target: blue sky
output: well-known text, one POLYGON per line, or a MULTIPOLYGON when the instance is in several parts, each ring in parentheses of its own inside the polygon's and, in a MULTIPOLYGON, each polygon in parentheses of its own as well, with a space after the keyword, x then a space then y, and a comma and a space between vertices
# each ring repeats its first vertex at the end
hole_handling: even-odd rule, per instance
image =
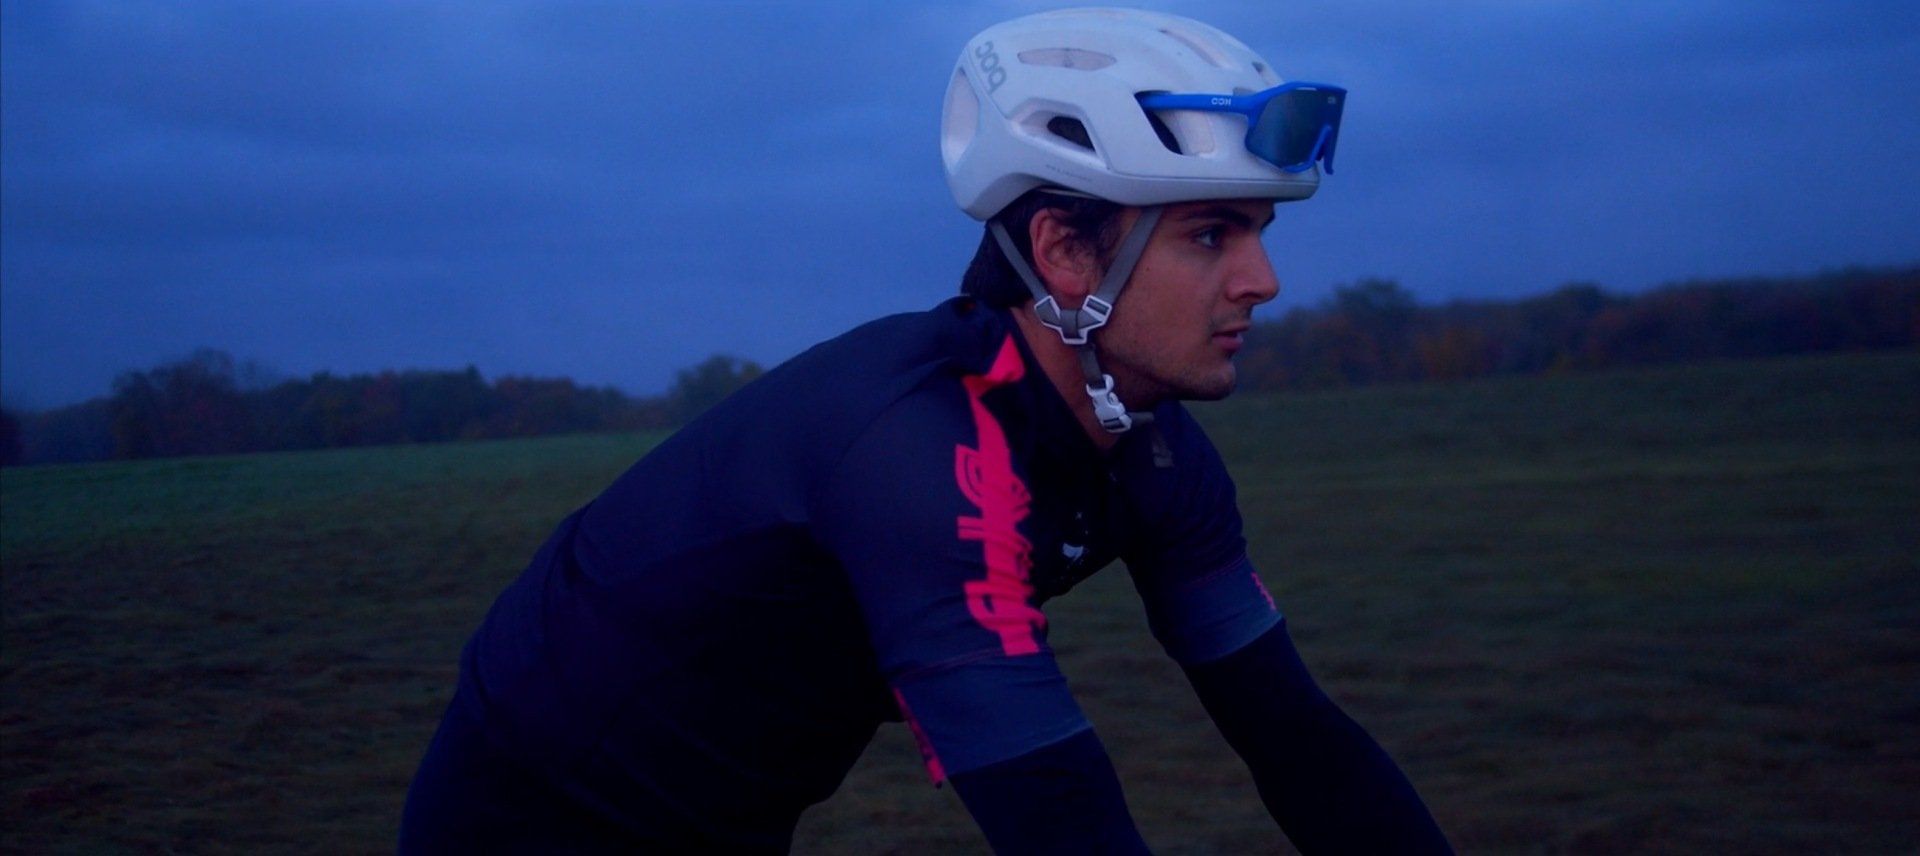
MULTIPOLYGON (((872 316, 927 307, 952 292, 979 235, 944 188, 935 140, 942 87, 963 41, 986 25, 1050 3, 162 3, 0 2, 0 396, 10 407, 45 408, 108 393, 113 376, 213 346, 287 374, 478 366, 485 374, 561 375, 653 394, 682 369, 717 351, 773 363, 872 316)), ((1920 5, 1907 2, 1558 2, 1547 0, 1147 3, 1235 32, 1289 77, 1340 82, 1351 89, 1338 172, 1312 201, 1284 206, 1268 240, 1284 289, 1265 317, 1324 299, 1334 286, 1368 276, 1394 277, 1425 300, 1534 294, 1575 279, 1628 291, 1693 277, 1782 274, 1920 261, 1920 5)))

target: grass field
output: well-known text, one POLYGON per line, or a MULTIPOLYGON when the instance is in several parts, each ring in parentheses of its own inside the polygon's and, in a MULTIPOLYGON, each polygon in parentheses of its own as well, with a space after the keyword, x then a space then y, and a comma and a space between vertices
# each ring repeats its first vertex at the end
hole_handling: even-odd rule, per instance
MULTIPOLYGON (((1398 758, 1464 852, 1920 852, 1920 354, 1900 352, 1256 398, 1197 408, 1234 469, 1255 557, 1322 684, 1398 758)), ((0 482, 0 852, 372 852, 390 850, 405 785, 453 686, 456 652, 490 601, 561 515, 593 495, 657 437, 587 437, 6 470, 0 482)), ((1145 630, 1125 574, 1113 568, 1049 608, 1062 666, 1114 756, 1144 834, 1159 853, 1287 852, 1242 769, 1145 630)), ((950 791, 929 789, 904 729, 887 727, 838 794, 803 819, 799 852, 985 852, 978 834, 950 791)))

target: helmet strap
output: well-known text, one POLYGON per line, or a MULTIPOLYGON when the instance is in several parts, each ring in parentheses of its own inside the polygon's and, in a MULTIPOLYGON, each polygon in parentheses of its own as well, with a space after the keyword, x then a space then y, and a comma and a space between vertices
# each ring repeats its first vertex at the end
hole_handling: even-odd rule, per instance
POLYGON ((1076 350, 1086 383, 1085 389, 1094 406, 1096 418, 1109 433, 1125 433, 1137 423, 1146 424, 1152 420, 1149 412, 1129 412, 1113 390, 1114 379, 1101 369, 1091 333, 1107 324, 1119 295, 1130 278, 1165 207, 1156 205, 1144 207, 1116 252, 1097 289, 1077 309, 1061 309, 1019 251, 1002 222, 996 219, 987 224, 1008 262, 1034 295, 1034 311, 1041 324, 1056 331, 1063 343, 1076 350))

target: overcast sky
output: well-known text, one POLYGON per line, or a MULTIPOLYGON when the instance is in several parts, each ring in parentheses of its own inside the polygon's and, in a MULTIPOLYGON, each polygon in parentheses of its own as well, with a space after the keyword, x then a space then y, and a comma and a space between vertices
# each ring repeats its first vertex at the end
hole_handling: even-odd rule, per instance
MULTIPOLYGON (((662 391, 676 371, 720 351, 772 364, 871 316, 926 307, 951 293, 980 233, 946 192, 936 148, 940 96, 963 41, 987 24, 1056 3, 242 3, 6 2, 0 17, 0 400, 34 410, 108 393, 113 376, 214 346, 288 374, 477 366, 487 375, 563 375, 646 394, 662 391)), ((1920 260, 1920 3, 1778 0, 1656 2, 1527 0, 1148 3, 1234 32, 1288 77, 1331 81, 1351 88, 1338 169, 1312 201, 1284 206, 1268 240, 1284 289, 1266 318, 1365 276, 1393 277, 1425 300, 1536 294, 1575 279, 1629 291, 1691 277, 1785 274, 1920 260)))

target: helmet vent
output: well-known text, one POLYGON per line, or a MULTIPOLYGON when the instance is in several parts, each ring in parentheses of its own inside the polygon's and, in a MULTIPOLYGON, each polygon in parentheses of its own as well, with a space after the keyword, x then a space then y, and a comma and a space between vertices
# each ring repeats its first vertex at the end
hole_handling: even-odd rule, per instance
POLYGON ((1047 123, 1046 128, 1056 136, 1091 152, 1096 151, 1084 123, 1075 118, 1066 116, 1053 116, 1047 123))
POLYGON ((1021 62, 1029 65, 1050 66, 1076 70, 1095 71, 1109 67, 1117 61, 1112 55, 1083 49, 1062 47, 1060 48, 1036 49, 1019 52, 1017 56, 1021 62))
POLYGON ((944 102, 941 141, 941 148, 944 162, 949 169, 959 162, 972 143, 976 133, 979 120, 979 101, 963 70, 956 70, 950 81, 944 102))
POLYGON ((1208 44, 1209 40, 1183 30, 1170 27, 1164 27, 1159 31, 1191 49, 1205 61, 1218 68, 1229 68, 1228 60, 1216 46, 1208 44))
POLYGON ((1180 144, 1170 128, 1159 115, 1152 111, 1145 111, 1147 117, 1159 140, 1167 150, 1175 154, 1184 154, 1180 144))

